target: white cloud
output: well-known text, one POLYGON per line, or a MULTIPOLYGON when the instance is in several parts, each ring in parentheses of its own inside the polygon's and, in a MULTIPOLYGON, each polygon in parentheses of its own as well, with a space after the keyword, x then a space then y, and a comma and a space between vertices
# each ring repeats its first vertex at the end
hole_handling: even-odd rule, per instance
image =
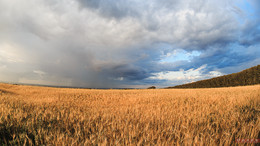
POLYGON ((207 65, 203 65, 200 67, 195 69, 193 68, 186 71, 182 70, 176 71, 171 71, 155 73, 152 75, 155 75, 149 78, 149 79, 166 80, 170 81, 168 82, 181 81, 185 81, 186 83, 191 82, 193 82, 199 80, 206 79, 223 75, 221 72, 216 71, 212 71, 207 74, 203 74, 203 70, 205 69, 207 65))
POLYGON ((1 47, 0 54, 0 61, 3 62, 11 62, 13 63, 24 62, 24 57, 23 59, 20 55, 23 53, 21 52, 20 51, 18 47, 17 49, 17 46, 12 45, 5 43, 1 43, 0 41, 0 49, 1 47))

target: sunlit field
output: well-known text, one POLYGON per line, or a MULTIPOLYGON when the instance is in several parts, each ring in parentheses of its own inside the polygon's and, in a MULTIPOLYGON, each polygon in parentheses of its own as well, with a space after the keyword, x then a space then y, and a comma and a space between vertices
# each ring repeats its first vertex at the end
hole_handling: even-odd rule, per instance
POLYGON ((185 144, 224 145, 237 144, 235 140, 241 138, 259 138, 260 134, 260 85, 240 87, 205 89, 162 89, 116 90, 74 89, 55 88, 0 84, 0 145, 21 145, 25 144, 30 145, 39 145, 43 144, 52 145, 141 145, 180 145, 185 144))

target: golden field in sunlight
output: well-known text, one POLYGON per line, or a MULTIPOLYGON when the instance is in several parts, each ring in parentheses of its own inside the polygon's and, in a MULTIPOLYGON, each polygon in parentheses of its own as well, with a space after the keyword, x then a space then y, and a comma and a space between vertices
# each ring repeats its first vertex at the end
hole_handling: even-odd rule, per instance
POLYGON ((260 134, 260 85, 240 87, 201 89, 160 89, 150 90, 146 89, 132 90, 107 90, 85 89, 72 89, 43 87, 0 84, 0 144, 19 145, 27 144, 32 145, 39 145, 43 144, 52 145, 94 145, 98 144, 109 145, 163 145, 184 144, 225 145, 236 144, 235 140, 239 138, 259 138, 260 134))

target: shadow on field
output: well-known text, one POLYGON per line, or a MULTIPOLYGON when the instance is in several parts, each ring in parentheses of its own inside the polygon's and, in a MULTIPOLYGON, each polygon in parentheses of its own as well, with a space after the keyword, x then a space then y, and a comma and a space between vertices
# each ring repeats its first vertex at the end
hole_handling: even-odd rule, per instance
POLYGON ((0 95, 5 94, 15 94, 15 93, 7 90, 1 89, 0 90, 0 95))
POLYGON ((246 123, 253 122, 255 123, 257 120, 258 116, 260 116, 260 111, 249 105, 246 105, 239 108, 239 110, 240 114, 244 116, 245 117, 245 121, 246 123))
POLYGON ((26 129, 23 127, 15 125, 8 126, 4 124, 0 124, 0 145, 19 145, 24 142, 27 141, 33 145, 35 145, 35 138, 34 134, 30 132, 26 129), (21 140, 18 140, 19 139, 21 140))

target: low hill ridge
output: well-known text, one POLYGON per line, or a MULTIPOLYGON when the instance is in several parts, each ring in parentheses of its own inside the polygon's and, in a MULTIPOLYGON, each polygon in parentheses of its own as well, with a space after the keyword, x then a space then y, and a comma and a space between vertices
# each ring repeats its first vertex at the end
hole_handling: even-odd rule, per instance
POLYGON ((233 73, 231 74, 213 78, 199 81, 191 83, 169 87, 167 88, 206 88, 225 87, 240 86, 251 85, 260 84, 260 65, 256 65, 258 66, 255 66, 237 73, 233 73))

